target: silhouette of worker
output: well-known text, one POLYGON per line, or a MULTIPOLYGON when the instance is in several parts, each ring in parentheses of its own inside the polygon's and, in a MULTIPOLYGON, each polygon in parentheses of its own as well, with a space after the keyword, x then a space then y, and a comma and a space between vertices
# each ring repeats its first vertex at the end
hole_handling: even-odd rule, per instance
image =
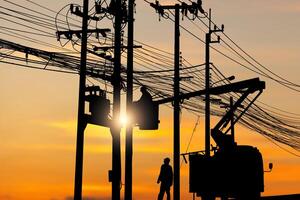
POLYGON ((142 94, 141 98, 140 98, 139 102, 142 102, 147 103, 152 102, 152 98, 151 94, 147 91, 147 87, 146 86, 142 86, 140 89, 140 90, 142 94))
POLYGON ((172 168, 169 164, 170 160, 169 158, 165 158, 164 160, 164 164, 161 167, 159 176, 157 182, 158 184, 161 183, 160 187, 160 191, 158 195, 158 200, 163 200, 164 194, 165 192, 167 195, 167 200, 169 200, 171 199, 170 194, 170 187, 172 186, 173 182, 173 173, 172 168))
POLYGON ((139 124, 147 124, 147 120, 151 114, 152 111, 151 106, 153 102, 152 101, 152 97, 150 93, 147 90, 146 86, 142 86, 140 89, 140 90, 142 94, 139 100, 136 102, 135 107, 136 110, 134 111, 136 112, 135 115, 137 122, 139 122, 139 124))

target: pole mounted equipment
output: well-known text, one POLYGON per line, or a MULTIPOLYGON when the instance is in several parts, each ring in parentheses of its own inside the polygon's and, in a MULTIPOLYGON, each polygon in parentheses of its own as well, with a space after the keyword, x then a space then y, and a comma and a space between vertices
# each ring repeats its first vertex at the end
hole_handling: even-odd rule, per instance
MULTIPOLYGON (((81 10, 81 6, 72 4, 70 4, 70 8, 71 14, 73 14, 80 17, 84 17, 84 14, 81 10)), ((92 20, 99 21, 101 20, 101 18, 94 16, 88 16, 90 15, 87 16, 88 20, 92 20)))
POLYGON ((106 98, 106 91, 102 90, 99 86, 89 86, 87 87, 86 88, 86 93, 88 93, 85 98, 85 101, 89 103, 89 110, 90 114, 85 114, 85 118, 87 123, 93 124, 106 127, 110 127, 111 125, 111 119, 109 119, 110 109, 110 103, 109 99, 106 98))
MULTIPOLYGON (((72 40, 73 35, 74 35, 79 39, 81 39, 82 30, 70 30, 66 31, 57 31, 56 33, 58 42, 61 38, 61 35, 65 36, 67 40, 72 40)), ((89 29, 88 28, 87 33, 93 33, 97 34, 94 36, 97 38, 99 38, 99 34, 103 35, 101 36, 103 37, 107 37, 107 33, 111 31, 110 29, 89 29)))

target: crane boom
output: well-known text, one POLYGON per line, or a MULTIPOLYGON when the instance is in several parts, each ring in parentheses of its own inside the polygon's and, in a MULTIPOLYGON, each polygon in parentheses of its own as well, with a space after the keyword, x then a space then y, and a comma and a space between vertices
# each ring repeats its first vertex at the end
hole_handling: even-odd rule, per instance
MULTIPOLYGON (((265 83, 264 81, 260 81, 259 78, 252 78, 254 79, 250 79, 233 83, 228 84, 220 86, 210 88, 209 91, 211 95, 218 95, 227 93, 232 92, 243 92, 248 90, 249 94, 258 90, 266 88, 265 87, 265 83), (251 86, 250 90, 249 86, 251 86)), ((201 90, 188 93, 180 94, 179 97, 180 100, 184 100, 199 96, 201 96, 205 95, 206 90, 204 89, 205 90, 201 90)), ((174 97, 168 97, 170 98, 166 98, 159 100, 155 101, 155 103, 159 104, 163 104, 172 102, 174 101, 174 97)))
MULTIPOLYGON (((261 192, 264 192, 264 180, 263 161, 262 156, 258 149, 254 147, 246 145, 237 145, 234 141, 233 135, 224 134, 222 131, 233 118, 234 111, 238 109, 251 93, 259 92, 256 96, 247 102, 247 106, 243 106, 243 110, 240 114, 233 122, 232 127, 250 107, 262 92, 265 88, 265 82, 261 81, 257 78, 217 87, 209 89, 210 94, 217 95, 232 92, 239 92, 241 95, 225 114, 211 131, 211 135, 219 148, 216 148, 213 156, 209 157, 199 154, 193 153, 189 154, 190 168, 190 191, 206 199, 207 197, 213 199, 216 197, 220 197, 226 199, 230 198, 239 199, 260 199, 261 192)), ((194 97, 194 95, 204 95, 206 91, 202 90, 190 94, 182 95, 182 97, 194 97)))

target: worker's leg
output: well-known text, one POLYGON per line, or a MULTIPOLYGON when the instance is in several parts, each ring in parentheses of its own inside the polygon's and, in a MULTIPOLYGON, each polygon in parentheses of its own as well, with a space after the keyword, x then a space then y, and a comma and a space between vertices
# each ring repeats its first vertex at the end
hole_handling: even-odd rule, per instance
POLYGON ((171 199, 170 192, 170 187, 166 187, 167 200, 170 200, 171 199))
POLYGON ((160 191, 158 195, 158 200, 163 200, 164 192, 165 192, 165 188, 161 185, 160 187, 160 191))

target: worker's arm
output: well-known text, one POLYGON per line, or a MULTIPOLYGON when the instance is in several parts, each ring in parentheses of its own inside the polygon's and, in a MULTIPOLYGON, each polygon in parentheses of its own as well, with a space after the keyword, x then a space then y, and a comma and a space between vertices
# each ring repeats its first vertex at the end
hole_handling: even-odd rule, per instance
POLYGON ((159 175, 157 181, 157 183, 160 183, 161 179, 162 167, 161 167, 159 175))

